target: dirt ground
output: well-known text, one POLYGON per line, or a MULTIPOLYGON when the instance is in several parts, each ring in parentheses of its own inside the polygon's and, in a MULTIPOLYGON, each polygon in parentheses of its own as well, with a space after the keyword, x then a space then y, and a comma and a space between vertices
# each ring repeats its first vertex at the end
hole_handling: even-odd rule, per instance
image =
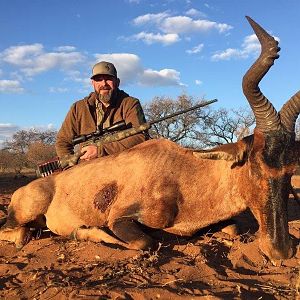
MULTIPOLYGON (((181 238, 156 232, 150 233, 162 242, 159 250, 155 252, 141 252, 89 242, 80 242, 56 236, 48 231, 34 232, 35 238, 19 251, 10 243, 0 241, 0 299, 161 299, 300 299, 300 247, 293 258, 279 262, 271 262, 259 252, 255 235, 257 224, 249 212, 246 212, 236 218, 241 233, 233 238, 220 230, 220 225, 203 230, 192 238, 181 238)), ((9 176, 0 175, 0 217, 5 214, 13 191, 33 179, 29 177, 15 179, 9 176)), ((298 246, 300 239, 300 207, 291 195, 289 200, 289 228, 298 246)), ((293 184, 300 196, 300 176, 293 176, 293 184)))

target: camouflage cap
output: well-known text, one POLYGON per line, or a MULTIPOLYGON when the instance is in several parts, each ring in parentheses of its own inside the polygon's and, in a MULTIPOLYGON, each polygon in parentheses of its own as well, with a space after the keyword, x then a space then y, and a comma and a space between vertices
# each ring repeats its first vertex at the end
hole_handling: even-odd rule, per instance
POLYGON ((117 71, 115 67, 112 63, 104 61, 101 61, 93 66, 92 70, 92 74, 91 79, 92 79, 97 75, 108 75, 113 76, 117 78, 117 71))

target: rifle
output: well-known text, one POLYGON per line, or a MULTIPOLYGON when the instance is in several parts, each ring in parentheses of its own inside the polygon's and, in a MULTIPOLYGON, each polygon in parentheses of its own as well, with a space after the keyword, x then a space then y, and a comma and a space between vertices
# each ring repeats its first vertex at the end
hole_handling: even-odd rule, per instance
MULTIPOLYGON (((72 143, 74 146, 81 143, 85 146, 90 145, 94 145, 99 146, 107 143, 112 142, 118 141, 128 137, 145 131, 151 128, 152 125, 177 116, 197 109, 206 106, 215 102, 217 102, 217 99, 212 99, 214 100, 205 101, 197 105, 191 107, 160 118, 152 121, 148 122, 142 124, 137 127, 130 127, 129 129, 124 120, 116 123, 110 127, 106 128, 102 130, 98 129, 94 132, 89 134, 76 136, 73 138, 72 143)), ((53 173, 73 166, 78 164, 79 158, 84 154, 79 151, 73 154, 67 155, 60 159, 57 157, 51 160, 38 165, 37 174, 38 176, 43 177, 47 176, 53 173)))

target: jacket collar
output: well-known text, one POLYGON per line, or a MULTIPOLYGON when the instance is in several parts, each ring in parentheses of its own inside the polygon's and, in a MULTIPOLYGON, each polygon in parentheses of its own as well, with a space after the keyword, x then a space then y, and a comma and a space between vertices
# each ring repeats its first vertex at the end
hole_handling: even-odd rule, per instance
POLYGON ((91 92, 86 98, 89 105, 92 106, 96 106, 96 100, 97 98, 95 92, 91 92))

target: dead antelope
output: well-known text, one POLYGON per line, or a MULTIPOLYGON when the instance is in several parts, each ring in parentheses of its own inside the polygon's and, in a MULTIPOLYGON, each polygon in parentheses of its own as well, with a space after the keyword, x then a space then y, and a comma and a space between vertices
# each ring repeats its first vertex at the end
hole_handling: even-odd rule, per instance
POLYGON ((118 154, 83 163, 61 173, 36 180, 16 191, 13 195, 8 210, 7 222, 0 231, 0 239, 10 241, 21 247, 28 241, 29 227, 44 215, 47 226, 55 234, 67 236, 72 235, 78 239, 115 243, 131 249, 147 249, 155 244, 153 239, 143 231, 142 225, 179 235, 190 236, 205 226, 233 217, 249 207, 258 221, 260 228, 260 250, 272 259, 287 258, 293 254, 288 230, 287 207, 291 177, 295 169, 299 155, 298 144, 295 140, 295 122, 300 110, 300 91, 287 101, 278 113, 259 89, 258 84, 278 57, 278 43, 262 28, 251 19, 247 17, 261 44, 261 54, 243 78, 243 90, 256 118, 256 126, 254 134, 236 143, 224 145, 208 151, 192 151, 167 140, 150 140, 118 154), (108 234, 100 228, 108 227, 115 236, 108 234))

